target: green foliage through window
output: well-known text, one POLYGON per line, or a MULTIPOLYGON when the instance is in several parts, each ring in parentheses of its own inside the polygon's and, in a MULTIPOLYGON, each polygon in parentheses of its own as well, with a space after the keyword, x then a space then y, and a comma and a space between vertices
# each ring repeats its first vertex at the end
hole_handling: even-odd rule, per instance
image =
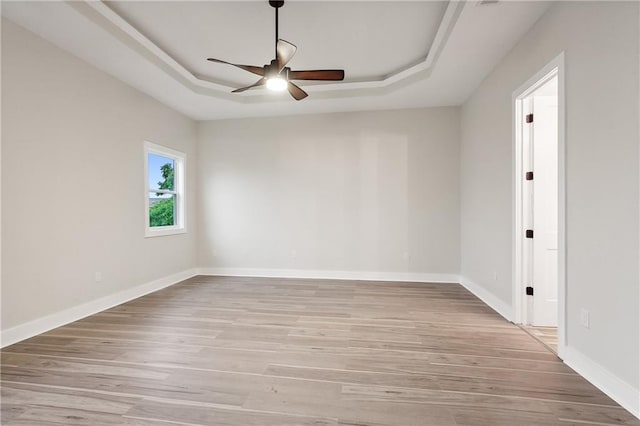
MULTIPOLYGON (((149 203, 150 227, 166 226, 171 226, 175 225, 175 196, 171 196, 170 198, 150 198, 149 203)), ((158 183, 158 189, 173 191, 174 189, 174 168, 172 163, 166 163, 160 167, 163 180, 158 183)), ((161 197, 166 194, 157 191, 156 196, 161 197)))
POLYGON ((150 218, 150 227, 165 226, 172 226, 175 224, 174 217, 174 197, 164 199, 160 199, 150 206, 149 212, 150 218))
MULTIPOLYGON (((173 164, 167 163, 161 166, 161 170, 163 179, 163 181, 157 183, 159 185, 158 189, 162 189, 174 191, 174 169, 173 164)), ((161 194, 156 194, 159 195, 161 194)))

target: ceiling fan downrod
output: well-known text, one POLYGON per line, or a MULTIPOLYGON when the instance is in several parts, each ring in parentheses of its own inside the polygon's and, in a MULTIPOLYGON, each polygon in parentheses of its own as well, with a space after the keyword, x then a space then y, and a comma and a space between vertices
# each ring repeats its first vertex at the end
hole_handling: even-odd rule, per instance
POLYGON ((278 9, 284 5, 284 0, 269 0, 269 3, 275 10, 275 53, 277 57, 277 42, 279 38, 279 28, 278 9))

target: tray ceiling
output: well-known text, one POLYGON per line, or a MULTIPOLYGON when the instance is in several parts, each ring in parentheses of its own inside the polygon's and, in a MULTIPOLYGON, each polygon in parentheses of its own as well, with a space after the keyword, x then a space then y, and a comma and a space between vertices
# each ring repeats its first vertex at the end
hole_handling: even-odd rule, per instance
MULTIPOLYGON (((279 37, 298 45, 298 51, 289 65, 294 69, 340 68, 348 70, 344 81, 377 81, 424 61, 431 47, 447 7, 447 1, 422 2, 397 2, 391 5, 387 2, 325 2, 286 2, 279 12, 279 37)), ((265 2, 144 2, 118 1, 106 3, 109 7, 197 78, 237 87, 253 82, 255 78, 237 69, 205 61, 206 56, 210 56, 235 63, 264 65, 274 57, 274 9, 265 2)))
POLYGON ((229 93, 233 88, 252 83, 256 77, 235 68, 205 61, 207 56, 229 61, 261 66, 273 58, 274 12, 266 1, 200 2, 127 1, 23 2, 3 2, 2 15, 132 86, 195 119, 206 119, 362 110, 461 105, 494 66, 549 7, 549 2, 500 2, 483 6, 476 2, 422 1, 287 1, 280 11, 280 37, 297 44, 298 50, 290 64, 293 69, 344 68, 347 75, 343 83, 300 84, 311 96, 298 103, 285 94, 271 93, 264 89, 247 91, 240 95, 229 93))

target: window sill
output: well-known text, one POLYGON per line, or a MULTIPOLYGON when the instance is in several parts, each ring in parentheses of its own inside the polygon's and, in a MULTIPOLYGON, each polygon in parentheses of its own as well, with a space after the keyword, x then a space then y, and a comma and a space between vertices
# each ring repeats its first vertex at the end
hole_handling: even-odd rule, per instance
POLYGON ((162 228, 158 229, 148 228, 145 231, 145 238, 151 238, 156 237, 173 235, 182 234, 186 234, 187 232, 185 228, 162 228))

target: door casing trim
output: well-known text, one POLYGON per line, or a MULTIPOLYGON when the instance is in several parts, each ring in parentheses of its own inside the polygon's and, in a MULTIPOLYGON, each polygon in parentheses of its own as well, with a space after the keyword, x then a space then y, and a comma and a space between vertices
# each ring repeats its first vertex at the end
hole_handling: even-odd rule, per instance
POLYGON ((524 231, 522 216, 523 195, 522 186, 524 179, 522 143, 523 121, 523 100, 553 77, 557 75, 558 83, 558 355, 562 360, 567 345, 566 326, 566 221, 566 138, 565 65, 564 52, 561 53, 528 79, 512 93, 513 148, 512 211, 512 229, 513 233, 512 250, 513 279, 512 298, 514 320, 515 324, 523 324, 525 316, 526 301, 523 265, 523 251, 522 247, 524 231))

